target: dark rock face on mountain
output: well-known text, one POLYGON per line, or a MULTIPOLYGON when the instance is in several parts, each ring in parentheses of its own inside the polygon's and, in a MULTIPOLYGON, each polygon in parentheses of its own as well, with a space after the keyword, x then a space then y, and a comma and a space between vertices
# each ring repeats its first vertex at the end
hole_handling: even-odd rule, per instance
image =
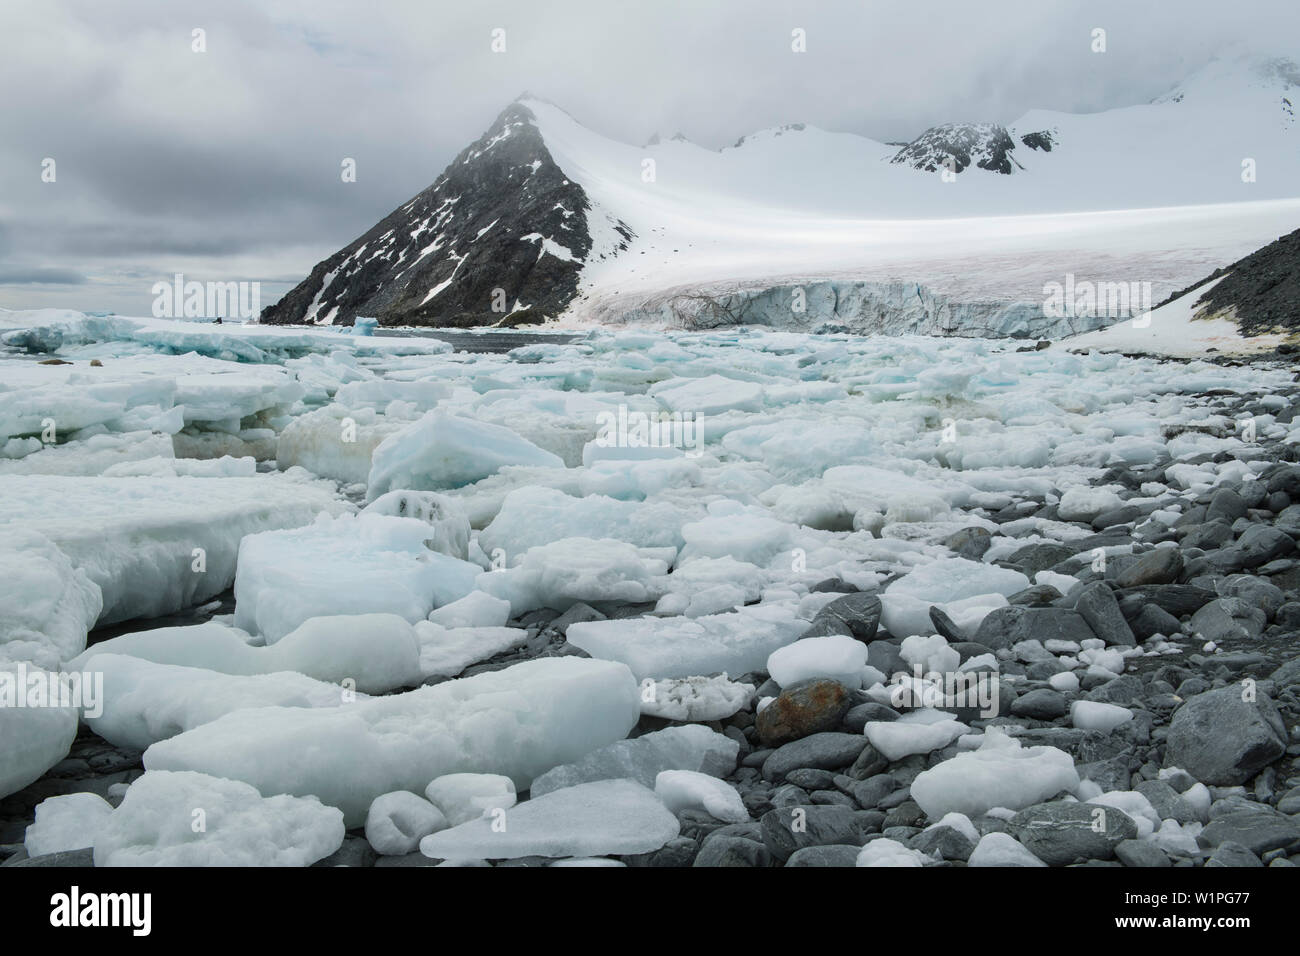
POLYGON ((1300 331, 1300 229, 1283 236, 1231 265, 1217 269, 1203 280, 1170 296, 1161 305, 1190 293, 1216 279, 1223 278, 1193 303, 1198 318, 1234 318, 1242 335, 1249 336, 1282 331, 1300 331))
POLYGON ((928 129, 915 140, 900 150, 890 161, 895 164, 906 164, 923 171, 935 172, 952 160, 952 170, 958 174, 973 164, 979 168, 1004 174, 1011 174, 1014 168, 1022 168, 1011 155, 1016 145, 1005 127, 992 124, 946 124, 928 129))
MULTIPOLYGON (((922 171, 933 172, 950 163, 952 170, 958 174, 971 165, 1000 174, 1010 174, 1023 167, 1015 158, 1016 143, 1011 132, 1003 126, 992 124, 948 124, 928 129, 915 140, 903 146, 890 162, 897 164, 905 164, 922 171)), ((1057 143, 1055 134, 1050 129, 1023 134, 1019 141, 1029 149, 1050 152, 1057 143)))
POLYGON ((1021 135, 1021 142, 1030 149, 1039 150, 1046 152, 1051 152, 1056 142, 1055 137, 1052 131, 1037 131, 1021 135))
POLYGON ((1281 330, 1300 330, 1300 229, 1276 240, 1223 270, 1227 275, 1203 296, 1200 303, 1207 315, 1217 315, 1232 309, 1242 335, 1252 335, 1281 330))
MULTIPOLYGON (((468 326, 533 324, 562 311, 577 292, 579 273, 594 251, 588 219, 592 207, 582 187, 567 178, 551 156, 530 110, 518 101, 507 107, 482 137, 459 154, 435 182, 343 249, 316 265, 305 280, 262 313, 261 322, 280 324, 323 323, 350 325, 358 315, 377 317, 381 325, 468 326)), ((626 225, 616 221, 612 227, 624 246, 633 236, 626 225)))

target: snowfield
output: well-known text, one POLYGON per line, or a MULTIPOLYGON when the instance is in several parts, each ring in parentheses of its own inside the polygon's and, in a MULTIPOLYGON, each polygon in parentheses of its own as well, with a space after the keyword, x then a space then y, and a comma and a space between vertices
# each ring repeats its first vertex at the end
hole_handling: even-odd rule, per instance
MULTIPOLYGON (((1024 862, 1017 846, 967 836, 992 813, 1028 813, 1059 792, 1133 808, 1051 737, 990 731, 975 712, 905 706, 886 683, 894 671, 962 673, 1016 679, 1050 658, 1051 694, 1083 694, 1182 637, 1177 619, 1144 647, 1092 635, 1116 624, 1096 594, 1074 610, 1024 605, 1024 593, 1075 592, 1093 561, 1093 531, 1126 523, 1128 538, 1096 547, 1116 562, 1162 558, 1134 541, 1164 532, 1219 487, 1247 485, 1273 462, 1265 451, 1299 444, 1290 369, 1038 350, 990 339, 860 336, 732 329, 697 333, 599 330, 565 343, 543 336, 509 354, 453 353, 436 340, 42 313, 4 313, 4 328, 62 328, 57 366, 11 349, 0 358, 0 696, 8 674, 102 680, 102 699, 51 707, 0 706, 0 791, 17 793, 69 754, 77 721, 114 753, 133 752, 136 771, 109 804, 51 803, 29 838, 30 850, 92 848, 97 864, 202 863, 311 864, 366 833, 376 854, 449 860, 632 858, 674 846, 692 813, 747 828, 755 791, 866 761, 934 761, 910 779, 912 800, 946 838, 979 842, 979 860, 1024 862), (853 731, 798 723, 803 682, 830 682, 862 709, 853 731), (224 808, 221 822, 201 838, 159 816, 193 800, 224 808), (994 564, 1029 546, 1053 557, 1026 571, 994 564), (772 756, 736 770, 761 735, 772 756), (113 638, 86 643, 94 628, 124 622, 113 638), (1126 471, 1162 476, 1125 486, 1126 471), (184 625, 149 618, 186 612, 184 625)), ((1060 702, 1074 733, 1134 733, 1130 702, 1060 702)), ((934 863, 932 852, 880 842, 858 864, 934 863)), ((1172 853, 1186 845, 1185 821, 1145 827, 1143 839, 1172 853)), ((1230 605, 1197 628, 1250 626, 1252 609, 1230 605)), ((1243 534, 1262 562, 1286 555, 1288 541, 1243 534)), ((763 816, 764 838, 783 861, 798 849, 763 816)))

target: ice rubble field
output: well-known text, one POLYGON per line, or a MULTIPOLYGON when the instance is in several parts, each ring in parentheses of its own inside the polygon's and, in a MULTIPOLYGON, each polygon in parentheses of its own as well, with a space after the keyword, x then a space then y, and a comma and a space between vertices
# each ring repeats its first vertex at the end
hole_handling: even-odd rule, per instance
MULTIPOLYGON (((1062 515, 1093 516, 1120 502, 1098 479, 1109 466, 1230 451, 1229 461, 1181 466, 1173 486, 1147 484, 1131 503, 1158 502, 1150 520, 1172 523, 1187 497, 1262 468, 1247 442, 1176 426, 1204 422, 1204 393, 1219 389, 1266 396, 1290 386, 1289 372, 1047 351, 1018 353, 1007 342, 910 338, 866 339, 736 330, 708 333, 597 332, 568 345, 541 340, 507 355, 455 354, 438 341, 44 312, 0 314, 0 330, 33 329, 67 365, 43 365, 11 348, 0 356, 0 668, 22 680, 54 672, 103 674, 104 698, 94 706, 0 707, 0 797, 25 788, 67 755, 80 722, 115 746, 143 751, 145 771, 116 807, 85 793, 45 800, 27 837, 31 854, 93 846, 96 864, 308 864, 337 850, 347 828, 363 827, 376 851, 466 862, 537 854, 580 862, 656 849, 676 836, 683 808, 744 820, 738 796, 721 778, 735 765, 737 742, 702 725, 753 705, 754 686, 727 677, 767 671, 780 683, 829 676, 887 702, 883 679, 854 639, 800 636, 835 593, 813 589, 831 577, 882 594, 884 626, 918 667, 955 670, 957 653, 931 631, 931 604, 970 629, 1031 580, 988 563, 1025 545, 1087 534, 1076 525, 1030 517, 998 525, 986 516, 1028 495, 1060 502, 1062 515), (469 666, 526 645, 522 614, 582 604, 608 612, 568 624, 567 643, 591 656, 547 656, 456 680, 469 666), (194 626, 141 629, 86 648, 95 625, 169 614, 204 602, 234 587, 235 612, 194 626), (635 440, 638 416, 662 411, 692 419, 681 447, 648 448, 635 440), (956 556, 941 542, 974 525, 995 535, 981 563, 956 556), (625 740, 643 714, 696 722, 625 740), (627 422, 632 441, 597 441, 608 422, 627 422), (210 808, 206 833, 190 830, 190 806, 210 808), (492 823, 508 812, 508 837, 492 823)), ((916 778, 913 796, 932 819, 1021 808, 1060 791, 1124 803, 1077 774, 1071 757, 922 709, 863 731, 889 757, 960 743, 963 752, 916 778)), ((1024 847, 998 833, 981 839, 973 864, 1026 864, 1024 847)), ((912 850, 877 839, 858 858, 859 865, 918 865, 912 850)), ((1091 644, 1074 665, 1123 670, 1123 653, 1091 644)), ((1295 443, 1300 430, 1261 414, 1253 420, 1258 434, 1295 443)), ((1077 726, 1106 727, 1124 718, 1101 705, 1074 715, 1077 726)), ((1143 836, 1171 846, 1186 837, 1155 818, 1143 836)))

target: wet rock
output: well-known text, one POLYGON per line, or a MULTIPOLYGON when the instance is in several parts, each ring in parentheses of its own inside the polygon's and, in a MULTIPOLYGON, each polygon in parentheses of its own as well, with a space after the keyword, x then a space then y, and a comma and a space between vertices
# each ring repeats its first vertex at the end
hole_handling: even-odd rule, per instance
POLYGON ((877 632, 882 610, 880 599, 873 592, 859 592, 836 599, 821 609, 813 619, 803 638, 841 634, 849 635, 865 643, 873 640, 877 632))
POLYGON ((1125 619, 1110 587, 1102 582, 1095 582, 1081 589, 1074 608, 1083 618, 1096 635, 1108 645, 1132 646, 1136 644, 1134 633, 1125 619))
POLYGON ((1235 811, 1213 820, 1205 826, 1197 840, 1205 848, 1217 847, 1226 842, 1239 844, 1257 855, 1276 849, 1300 845, 1300 821, 1262 805, 1255 808, 1235 811))
POLYGON ((746 838, 714 834, 705 839, 693 862, 692 867, 768 867, 773 865, 772 857, 763 843, 746 838))
POLYGON ((836 681, 828 679, 815 679, 801 682, 785 689, 758 714, 755 723, 758 735, 764 746, 775 748, 813 734, 837 730, 853 702, 848 688, 836 681))
POLYGON ((785 867, 854 867, 860 850, 860 846, 847 844, 811 846, 799 849, 792 853, 785 863, 785 867))
POLYGON ((1063 694, 1057 691, 1044 688, 1031 691, 1019 697, 1011 704, 1010 711, 1013 716, 1025 717, 1037 720, 1051 721, 1064 716, 1067 710, 1067 702, 1063 694))
POLYGON ((809 805, 797 807, 775 809, 764 815, 761 821, 763 844, 774 859, 784 862, 797 850, 813 846, 840 845, 862 845, 866 839, 855 811, 843 807, 809 805))
POLYGON ((868 745, 866 738, 860 735, 835 732, 816 733, 784 745, 771 753, 764 763, 762 769, 763 779, 771 781, 783 780, 791 770, 808 767, 816 769, 836 770, 853 764, 868 745))
POLYGON ((1295 543, 1291 536, 1271 525, 1259 524, 1247 529, 1238 539, 1236 548, 1241 555, 1243 567, 1253 568, 1289 554, 1295 550, 1295 543))
POLYGON ((1238 843, 1227 841, 1218 845, 1205 864, 1206 867, 1257 867, 1261 868, 1265 865, 1250 849, 1238 843))
POLYGON ((973 638, 976 642, 996 650, 1009 647, 1024 640, 1035 639, 1045 642, 1052 639, 1076 642, 1094 638, 1095 634, 1080 614, 1069 609, 1010 606, 995 609, 985 617, 973 638))
POLYGON ((1205 784, 1230 786, 1244 783, 1286 751, 1287 732, 1277 708, 1268 696, 1256 690, 1254 700, 1242 700, 1248 690, 1236 684, 1195 695, 1176 711, 1170 724, 1166 744, 1165 765, 1183 769, 1205 784))
POLYGON ((1059 866, 1092 860, 1109 860, 1114 856, 1116 847, 1123 841, 1137 839, 1137 826, 1129 816, 1118 809, 1081 803, 1054 802, 1035 805, 1020 811, 1011 820, 1011 833, 1037 857, 1050 865, 1059 866))
POLYGON ((960 530, 947 539, 946 546, 961 557, 978 562, 991 545, 991 533, 986 529, 972 526, 960 530))
POLYGON ((1257 638, 1267 624, 1267 616, 1264 611, 1240 598, 1230 597, 1213 601, 1201 608, 1191 617, 1190 624, 1194 632, 1200 635, 1206 641, 1221 642, 1225 640, 1239 638, 1257 638))
POLYGON ((1116 576, 1115 581, 1116 586, 1121 589, 1134 587, 1169 584, 1177 580, 1183 569, 1183 556, 1177 548, 1160 547, 1148 552, 1116 576))

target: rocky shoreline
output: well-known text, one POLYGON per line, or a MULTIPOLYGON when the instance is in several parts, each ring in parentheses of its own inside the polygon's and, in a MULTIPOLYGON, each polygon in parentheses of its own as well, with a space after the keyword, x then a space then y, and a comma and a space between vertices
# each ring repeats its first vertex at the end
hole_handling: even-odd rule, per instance
MULTIPOLYGON (((968 628, 934 605, 928 615, 961 673, 994 679, 996 715, 970 707, 949 711, 959 732, 907 719, 907 712, 874 694, 823 675, 779 685, 766 671, 716 680, 710 694, 686 693, 685 720, 645 713, 629 739, 555 772, 566 786, 623 775, 653 786, 661 770, 705 771, 730 788, 709 812, 690 799, 676 809, 680 832, 656 850, 597 861, 638 866, 1062 865, 1162 867, 1293 866, 1300 862, 1300 639, 1300 469, 1293 446, 1260 437, 1237 450, 1109 469, 1083 493, 1023 500, 986 515, 1006 538, 1028 534, 1030 518, 1073 524, 1079 532, 1065 541, 1033 541, 986 561, 993 535, 977 524, 952 536, 946 545, 958 558, 1040 579, 968 628), (1068 754, 1062 779, 1048 775, 1043 798, 1014 812, 998 806, 962 813, 934 774, 944 764, 976 793, 986 770, 1005 782, 1009 770, 991 759, 989 738, 1023 755, 1027 779, 1046 755, 1068 754), (1255 477, 1219 481, 1195 493, 1144 494, 1143 488, 1196 486, 1196 467, 1235 459, 1266 463, 1255 477), (694 767, 666 755, 689 724, 702 725, 736 748, 710 746, 690 752, 694 767), (690 703, 720 699, 725 712, 705 713, 690 703), (1081 784, 1058 787, 1072 772, 1081 784)), ((140 753, 112 747, 83 728, 68 757, 40 780, 0 802, 0 854, 6 866, 91 865, 90 849, 29 858, 21 842, 38 804, 49 796, 89 791, 116 805, 130 782, 143 773, 140 753)), ((866 665, 885 676, 911 672, 915 646, 890 635, 881 622, 884 587, 864 592, 834 578, 812 589, 830 597, 804 636, 849 638, 864 645, 866 665)), ((541 657, 587 655, 564 638, 573 623, 644 614, 646 606, 577 605, 563 614, 538 610, 510 623, 529 633, 523 645, 464 671, 463 678, 541 657)), ((1266 415, 1286 424, 1300 411, 1300 390, 1262 400, 1211 392, 1198 431, 1228 435, 1243 416, 1266 415)), ((427 866, 441 862, 419 852, 379 855, 359 827, 321 865, 427 866)), ((548 865, 553 859, 524 855, 495 865, 548 865)))

